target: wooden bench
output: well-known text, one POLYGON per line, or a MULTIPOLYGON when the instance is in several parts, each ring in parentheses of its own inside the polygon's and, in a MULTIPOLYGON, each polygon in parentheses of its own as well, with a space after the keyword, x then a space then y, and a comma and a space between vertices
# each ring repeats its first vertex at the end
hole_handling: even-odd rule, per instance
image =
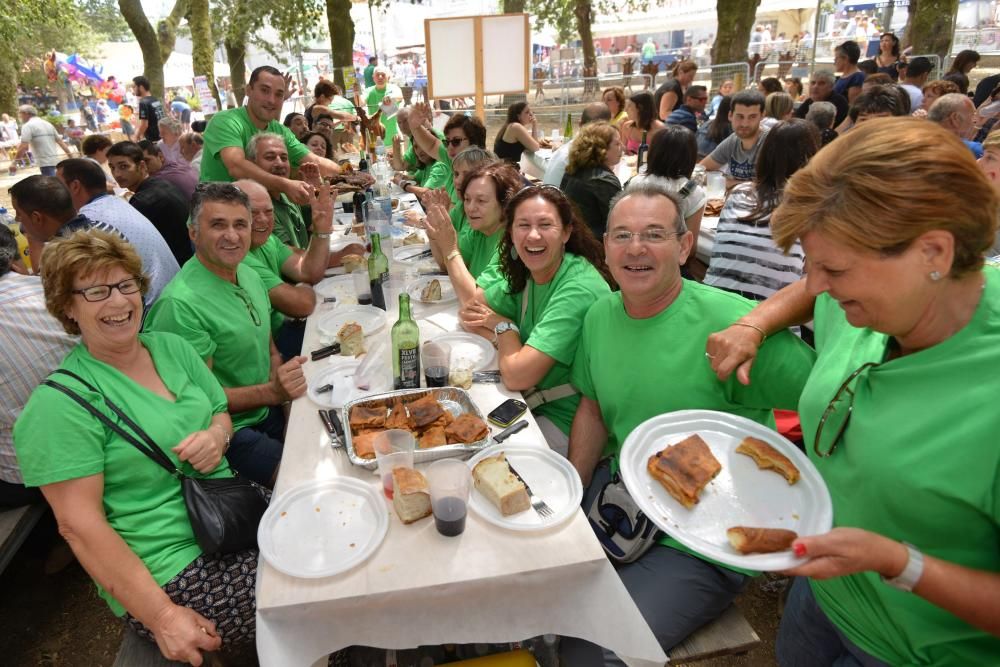
POLYGON ((720 617, 696 631, 682 642, 669 651, 670 664, 687 664, 721 656, 746 653, 760 643, 760 639, 743 615, 735 606, 730 606, 720 617))
POLYGON ((46 505, 42 504, 20 506, 0 512, 0 573, 4 570, 27 537, 36 523, 46 511, 46 505))

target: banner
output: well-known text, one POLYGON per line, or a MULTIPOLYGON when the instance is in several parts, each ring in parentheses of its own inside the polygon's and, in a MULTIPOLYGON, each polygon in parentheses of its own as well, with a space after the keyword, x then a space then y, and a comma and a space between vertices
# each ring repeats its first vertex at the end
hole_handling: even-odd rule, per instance
POLYGON ((216 100, 212 93, 207 81, 207 76, 200 75, 193 78, 195 91, 198 96, 202 113, 206 115, 217 113, 218 111, 216 100))

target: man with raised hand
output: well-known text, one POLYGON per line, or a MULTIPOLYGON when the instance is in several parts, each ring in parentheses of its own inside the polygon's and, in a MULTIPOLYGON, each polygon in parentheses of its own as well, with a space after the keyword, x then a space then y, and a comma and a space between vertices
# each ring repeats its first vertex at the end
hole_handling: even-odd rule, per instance
POLYGON ((340 170, 335 162, 313 154, 279 121, 287 85, 280 71, 270 66, 260 66, 252 72, 247 89, 247 106, 222 111, 212 116, 204 133, 204 147, 200 176, 201 181, 232 181, 243 178, 254 180, 264 185, 269 191, 285 193, 293 202, 303 205, 309 204, 313 189, 306 183, 267 173, 246 157, 245 149, 252 135, 265 131, 281 135, 293 166, 298 167, 301 163, 316 162, 323 176, 339 174, 340 170))
POLYGON ((232 183, 202 183, 192 199, 190 235, 195 247, 195 254, 168 285, 146 318, 146 330, 176 333, 190 343, 209 366, 226 393, 234 431, 226 456, 232 468, 253 481, 271 486, 281 457, 285 423, 284 404, 306 393, 306 381, 301 368, 306 357, 295 357, 284 363, 271 337, 270 314, 271 308, 266 287, 253 269, 241 263, 249 251, 251 234, 251 212, 248 196, 232 183))

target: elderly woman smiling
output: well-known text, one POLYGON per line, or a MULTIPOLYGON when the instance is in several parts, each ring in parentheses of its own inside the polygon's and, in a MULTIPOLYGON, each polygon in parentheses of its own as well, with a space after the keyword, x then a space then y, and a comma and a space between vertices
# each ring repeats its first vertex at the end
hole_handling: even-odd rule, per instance
MULTIPOLYGON (((155 640, 165 657, 201 664, 200 650, 216 650, 222 642, 248 641, 254 637, 256 549, 229 554, 203 554, 194 537, 179 482, 81 406, 55 388, 43 385, 34 391, 14 429, 15 450, 27 485, 38 486, 53 509, 60 531, 112 610, 147 638, 155 640), (222 577, 230 581, 224 590, 214 590, 222 577)), ((47 308, 69 333, 82 337, 60 366, 78 377, 57 373, 52 379, 72 390, 114 421, 121 422, 108 407, 108 399, 138 424, 183 473, 207 477, 232 477, 224 456, 232 430, 225 394, 207 366, 184 339, 165 333, 139 333, 143 310, 142 294, 149 286, 133 247, 118 237, 94 230, 50 243, 45 247, 43 278, 47 308)))
MULTIPOLYGON (((1000 415, 994 406, 1000 383, 1000 269, 984 265, 983 254, 993 244, 1000 199, 960 141, 945 130, 917 119, 895 118, 867 122, 824 149, 790 179, 771 221, 773 239, 786 252, 799 238, 807 259, 806 279, 783 289, 740 320, 770 333, 814 318, 818 357, 798 404, 807 448, 832 496, 835 528, 827 534, 800 537, 792 547, 806 561, 798 568, 778 636, 777 653, 781 665, 881 664, 994 665, 1000 652, 1000 504, 998 500, 1000 415)), ((708 339, 713 368, 722 377, 735 370, 746 384, 760 334, 746 326, 734 326, 708 339)))

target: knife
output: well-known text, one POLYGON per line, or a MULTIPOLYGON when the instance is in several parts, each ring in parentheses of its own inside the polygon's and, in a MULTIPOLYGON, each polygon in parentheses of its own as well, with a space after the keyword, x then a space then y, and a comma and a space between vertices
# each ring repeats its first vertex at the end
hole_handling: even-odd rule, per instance
POLYGON ((473 382, 478 383, 491 383, 493 384, 501 382, 500 370, 492 370, 490 371, 477 371, 473 372, 473 382))
POLYGON ((497 434, 493 438, 494 442, 499 443, 503 441, 512 435, 524 429, 529 425, 527 420, 521 420, 508 427, 497 434))
POLYGON ((340 418, 336 409, 328 409, 328 415, 336 435, 337 439, 342 446, 344 443, 344 429, 340 418))

